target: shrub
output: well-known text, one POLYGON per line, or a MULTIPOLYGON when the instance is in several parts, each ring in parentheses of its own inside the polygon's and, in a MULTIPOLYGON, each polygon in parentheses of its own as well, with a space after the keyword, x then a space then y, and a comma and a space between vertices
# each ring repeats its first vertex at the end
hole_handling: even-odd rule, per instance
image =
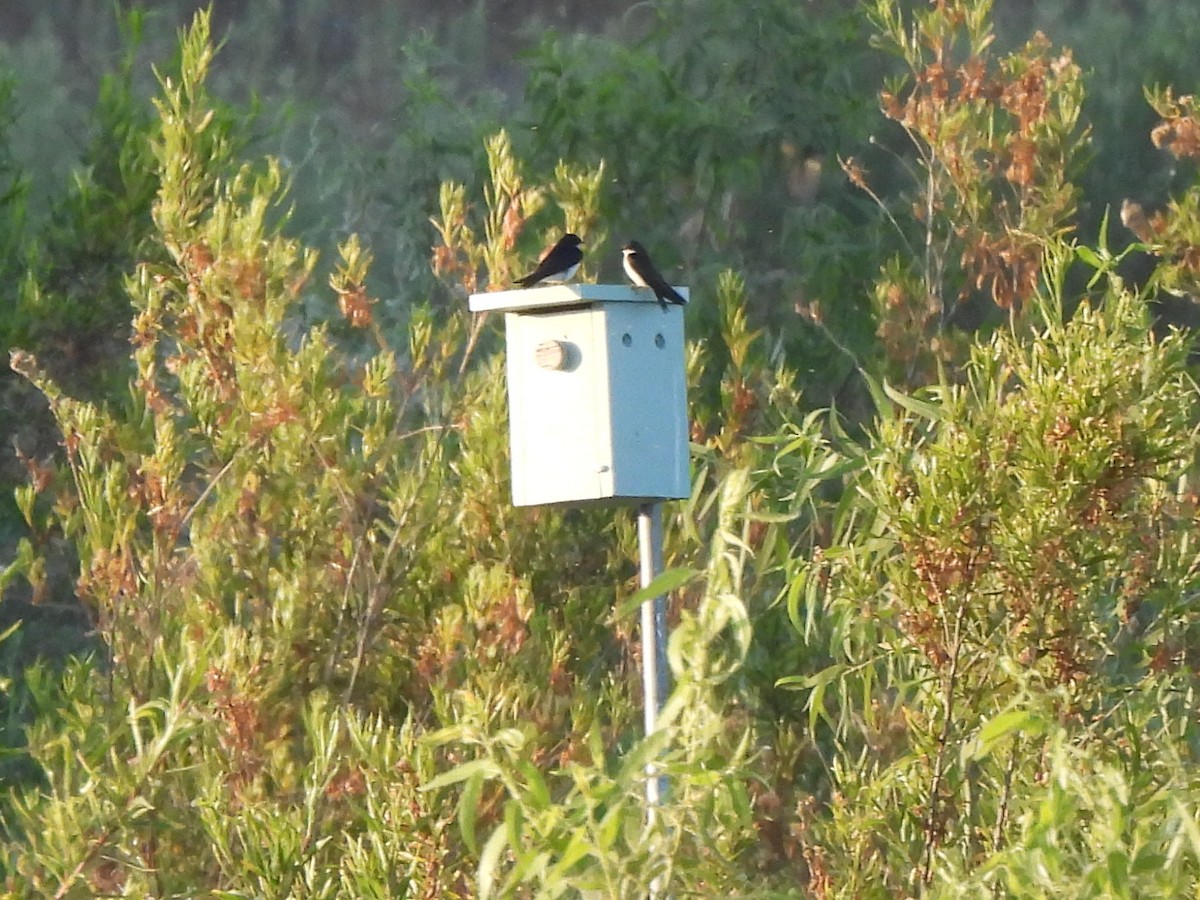
MULTIPOLYGON (((1146 303, 1110 280, 1103 296, 1064 321, 1061 277, 1050 278, 1036 295, 1028 339, 1004 332, 973 348, 962 385, 943 383, 923 399, 901 397, 897 415, 882 422, 860 486, 867 519, 812 564, 797 563, 795 576, 807 584, 808 617, 820 623, 809 639, 837 649, 831 666, 804 679, 813 725, 828 736, 832 792, 819 840, 823 874, 845 894, 867 889, 961 891, 968 884, 1085 894, 1195 885, 1195 845, 1175 836, 1191 828, 1193 780, 1171 775, 1194 741, 1185 703, 1195 677, 1181 653, 1195 627, 1196 549, 1191 482, 1197 410, 1195 388, 1186 373, 1187 344, 1176 336, 1159 344, 1149 334, 1146 303), (1136 808, 1157 811, 1134 836, 1124 824, 1136 808)), ((1051 246, 1043 265, 1059 277, 1074 253, 1067 246, 1051 246)))

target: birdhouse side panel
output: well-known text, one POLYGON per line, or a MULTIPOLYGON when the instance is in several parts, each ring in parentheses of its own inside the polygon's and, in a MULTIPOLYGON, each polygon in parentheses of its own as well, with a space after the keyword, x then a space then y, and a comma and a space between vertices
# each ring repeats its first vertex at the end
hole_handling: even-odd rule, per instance
POLYGON ((513 504, 517 506, 564 504, 601 499, 612 494, 612 464, 605 406, 597 407, 597 385, 608 377, 602 354, 597 353, 597 320, 592 309, 585 308, 536 314, 506 313, 506 335, 513 504))
POLYGON ((678 305, 663 309, 656 303, 606 304, 613 457, 614 496, 632 498, 685 498, 690 495, 689 433, 687 413, 683 313, 678 305))

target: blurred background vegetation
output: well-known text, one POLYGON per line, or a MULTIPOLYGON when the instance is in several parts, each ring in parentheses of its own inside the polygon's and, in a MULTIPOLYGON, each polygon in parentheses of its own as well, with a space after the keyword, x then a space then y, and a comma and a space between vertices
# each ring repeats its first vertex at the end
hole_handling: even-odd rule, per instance
POLYGON ((0 344, 18 355, 0 377, 0 627, 22 622, 3 642, 3 869, 10 896, 179 895, 203 885, 216 896, 472 896, 478 891, 635 897, 661 876, 682 896, 885 896, 903 892, 1145 896, 1195 888, 1200 857, 1195 720, 1195 406, 1185 340, 1150 337, 1195 320, 1197 187, 1190 92, 1200 80, 1200 13, 1151 0, 871 0, 783 0, 214 2, 210 21, 183 37, 201 3, 0 5, 0 344), (637 235, 672 281, 692 287, 687 316, 695 494, 668 521, 668 561, 682 572, 673 611, 677 700, 660 743, 637 741, 636 634, 613 602, 632 586, 635 535, 622 515, 510 509, 499 327, 465 315, 467 290, 502 287, 567 226, 586 236, 588 278, 620 282, 619 245, 637 235), (675 786, 657 830, 640 831, 639 775, 655 753, 675 786))
MULTIPOLYGON (((896 204, 907 186, 904 141, 878 117, 877 93, 896 61, 871 49, 871 27, 861 7, 828 1, 734 3, 715 0, 572 3, 327 3, 311 0, 227 1, 213 4, 215 34, 223 47, 211 83, 244 119, 237 138, 249 152, 278 155, 292 184, 292 232, 326 251, 350 232, 359 233, 374 252, 373 286, 394 323, 435 288, 427 262, 439 183, 469 180, 483 165, 483 138, 503 125, 532 172, 549 172, 561 158, 582 166, 605 160, 604 214, 610 237, 639 233, 661 247, 656 255, 678 280, 703 286, 729 265, 747 278, 752 319, 780 336, 818 406, 845 386, 850 363, 796 316, 814 304, 840 339, 858 356, 874 352, 869 282, 894 245, 875 204, 845 180, 836 159, 854 155, 872 174, 875 193, 896 204)), ((44 290, 102 276, 131 258, 153 187, 136 148, 155 86, 152 68, 172 58, 177 31, 203 3, 131 3, 139 24, 124 23, 111 2, 10 6, 0 11, 4 130, 0 175, 21 201, 6 203, 6 270, 17 284, 35 258, 44 290)), ((1017 47, 1039 29, 1072 52, 1086 74, 1085 119, 1091 126, 1087 163, 1077 166, 1079 233, 1094 236, 1105 214, 1127 197, 1154 209, 1187 177, 1147 139, 1154 120, 1143 86, 1193 84, 1199 67, 1189 52, 1200 27, 1189 9, 1132 0, 1039 3, 1005 0, 993 10, 999 47, 1017 47)), ((89 300, 59 311, 53 323, 5 322, 6 344, 20 344, 31 331, 58 329, 58 348, 84 385, 105 387, 90 366, 124 316, 89 300)), ((312 320, 329 318, 330 308, 313 295, 305 312, 312 320)), ((592 276, 620 277, 611 251, 592 276)))

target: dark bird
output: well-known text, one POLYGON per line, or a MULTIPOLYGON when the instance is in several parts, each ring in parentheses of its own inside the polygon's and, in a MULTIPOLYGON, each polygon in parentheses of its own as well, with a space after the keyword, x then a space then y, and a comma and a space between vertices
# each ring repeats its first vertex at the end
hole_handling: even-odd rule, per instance
POLYGON ((583 257, 580 247, 583 241, 574 233, 567 233, 542 257, 536 269, 528 275, 515 282, 522 287, 530 287, 544 280, 566 281, 574 275, 583 257))
POLYGON ((622 248, 624 270, 629 278, 636 286, 649 288, 653 291, 664 311, 669 303, 680 305, 686 304, 686 299, 667 283, 655 267, 644 247, 637 241, 631 241, 622 248))

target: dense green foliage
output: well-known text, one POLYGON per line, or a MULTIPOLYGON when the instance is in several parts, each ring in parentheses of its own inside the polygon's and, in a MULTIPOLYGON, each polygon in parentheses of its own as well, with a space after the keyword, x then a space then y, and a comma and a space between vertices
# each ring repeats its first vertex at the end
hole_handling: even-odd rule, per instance
MULTIPOLYGON (((1134 195, 1118 225, 1093 217, 1087 75, 1070 52, 1036 34, 998 43, 988 0, 867 4, 666 0, 627 13, 622 42, 599 34, 529 38, 527 101, 500 129, 497 94, 458 91, 434 64, 436 45, 415 40, 323 88, 396 79, 405 124, 357 160, 299 113, 248 120, 218 63, 210 15, 199 13, 157 73, 153 104, 140 101, 138 48, 163 49, 142 13, 124 15, 122 60, 104 80, 79 174, 46 210, 29 206, 45 189, 18 162, 16 80, 0 88, 0 264, 10 286, 0 325, 12 359, 0 403, 24 416, 8 480, 21 480, 4 523, 3 618, 23 623, 4 637, 3 889, 5 897, 563 897, 1188 896, 1200 889, 1200 789, 1195 708, 1200 551, 1195 480, 1198 404, 1186 335, 1152 327, 1153 300, 1183 303, 1200 275, 1200 120, 1191 97, 1163 86, 1149 92, 1153 147, 1181 171, 1169 202, 1134 195), (613 248, 632 230, 695 289, 688 313, 693 496, 667 508, 673 693, 655 735, 640 735, 633 526, 627 511, 516 509, 510 505, 500 323, 465 311, 466 292, 507 286, 547 239, 566 228, 586 236, 588 278, 617 278, 613 248), (642 791, 650 763, 670 786, 649 822, 642 791), (365 171, 388 182, 362 203, 365 171), (377 209, 388 208, 395 233, 383 240, 377 209), (1140 258, 1145 284, 1122 277, 1140 258)), ((320 58, 324 42, 234 30, 226 52, 320 58)))

